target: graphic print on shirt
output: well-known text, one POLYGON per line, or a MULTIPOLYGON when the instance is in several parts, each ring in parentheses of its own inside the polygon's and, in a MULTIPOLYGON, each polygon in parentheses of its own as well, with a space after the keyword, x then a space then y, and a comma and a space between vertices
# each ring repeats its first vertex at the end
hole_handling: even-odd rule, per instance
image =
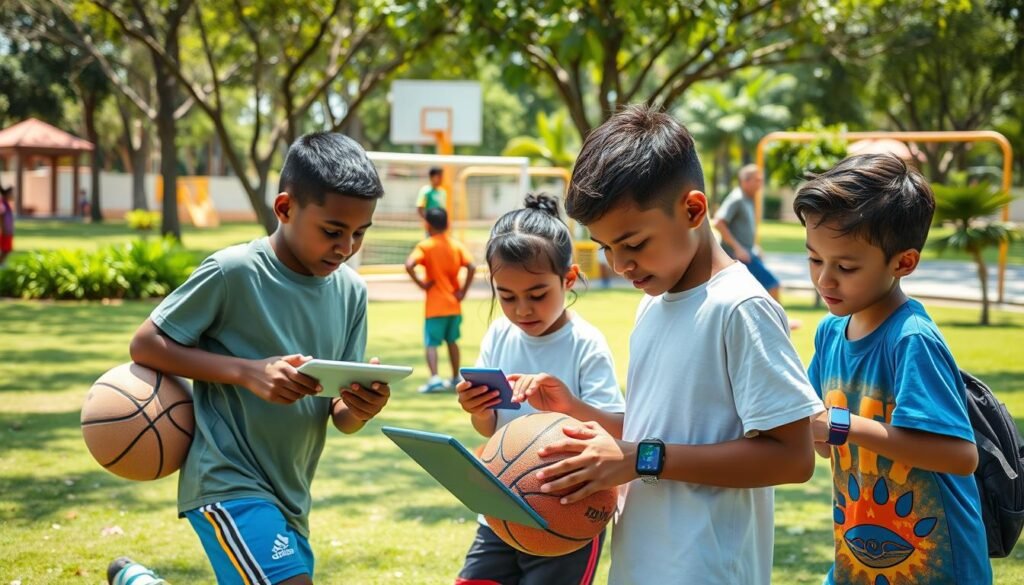
MULTIPOLYGON (((835 547, 834 582, 873 585, 893 585, 955 582, 951 542, 941 499, 940 487, 935 479, 935 474, 915 469, 854 445, 848 444, 833 448, 833 512, 835 547)), ((863 417, 889 423, 895 406, 888 393, 856 383, 829 380, 825 388, 825 405, 846 407, 863 417)))

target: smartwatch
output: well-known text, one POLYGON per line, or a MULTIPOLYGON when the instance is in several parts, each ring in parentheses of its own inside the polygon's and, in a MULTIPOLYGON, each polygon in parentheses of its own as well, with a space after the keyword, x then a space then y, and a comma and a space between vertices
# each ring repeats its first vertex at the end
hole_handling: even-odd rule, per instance
POLYGON ((637 446, 636 461, 635 469, 641 480, 648 484, 656 484, 663 470, 665 455, 665 445, 663 441, 655 438, 648 438, 639 442, 637 446))
POLYGON ((828 432, 826 443, 830 445, 837 446, 845 444, 847 440, 849 432, 851 420, 850 411, 846 408, 835 406, 829 408, 827 420, 828 432))

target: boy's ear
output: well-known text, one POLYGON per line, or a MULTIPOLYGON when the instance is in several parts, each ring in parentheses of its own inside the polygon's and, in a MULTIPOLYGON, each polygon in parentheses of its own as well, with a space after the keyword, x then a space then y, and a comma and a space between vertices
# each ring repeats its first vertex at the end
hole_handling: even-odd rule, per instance
POLYGON ((706 217, 708 209, 708 205, 706 195, 701 191, 696 189, 687 191, 678 198, 676 213, 681 214, 686 217, 691 229, 698 227, 702 224, 706 217))
POLYGON ((292 214, 297 206, 296 202, 292 199, 289 193, 285 192, 281 192, 276 197, 273 204, 273 210, 278 220, 282 223, 288 223, 292 214))
POLYGON ((916 268, 920 261, 920 251, 913 249, 908 249, 895 255, 893 259, 893 276, 901 278, 910 275, 916 268))
POLYGON ((565 286, 566 290, 572 289, 579 277, 580 269, 578 264, 572 264, 569 270, 565 276, 565 286))

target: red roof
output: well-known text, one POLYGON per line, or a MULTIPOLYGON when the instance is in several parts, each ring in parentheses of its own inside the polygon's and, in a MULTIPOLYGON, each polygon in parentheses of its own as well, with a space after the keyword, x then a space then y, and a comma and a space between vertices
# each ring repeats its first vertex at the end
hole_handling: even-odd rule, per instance
POLYGON ((89 151, 95 150, 93 144, 39 120, 30 118, 0 131, 0 149, 7 149, 11 148, 26 149, 89 151))

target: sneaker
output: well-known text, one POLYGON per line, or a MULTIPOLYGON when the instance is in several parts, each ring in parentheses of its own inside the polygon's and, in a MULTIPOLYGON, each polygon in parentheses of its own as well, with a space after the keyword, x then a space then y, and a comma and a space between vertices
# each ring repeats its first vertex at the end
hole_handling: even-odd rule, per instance
POLYGON ((161 579, 151 570, 127 557, 119 557, 110 563, 107 572, 107 577, 109 585, 167 585, 165 580, 161 579))
POLYGON ((444 382, 449 389, 454 390, 457 385, 464 380, 460 376, 456 376, 444 382))
POLYGON ((431 393, 444 392, 447 388, 444 380, 441 379, 440 376, 434 375, 427 381, 428 382, 417 389, 421 393, 431 393))

